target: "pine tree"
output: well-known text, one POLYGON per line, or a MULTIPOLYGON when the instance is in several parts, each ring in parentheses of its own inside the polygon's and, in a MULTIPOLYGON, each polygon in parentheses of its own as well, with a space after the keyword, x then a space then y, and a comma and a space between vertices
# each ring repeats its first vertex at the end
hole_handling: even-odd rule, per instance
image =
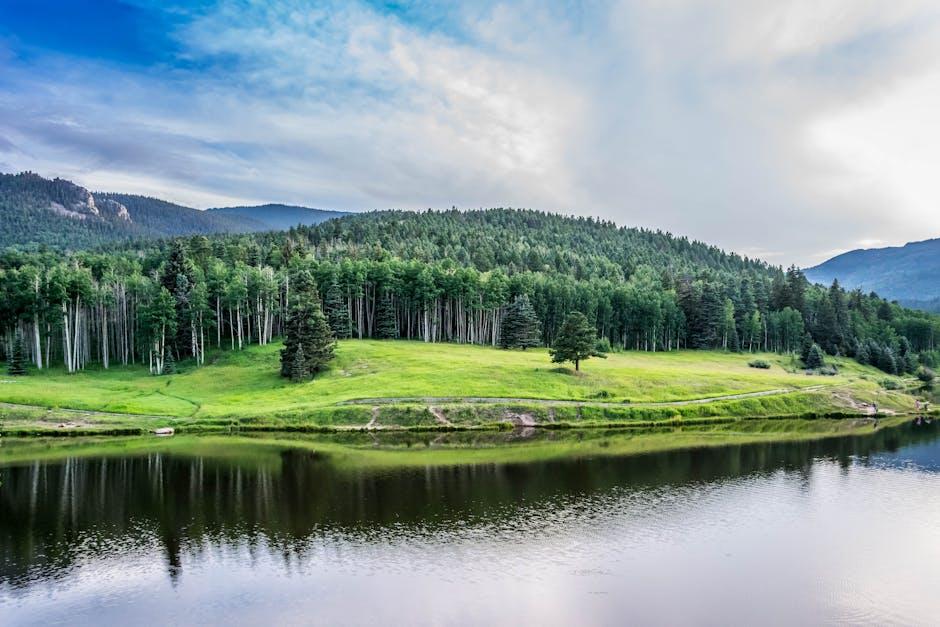
POLYGON ((574 363, 576 371, 579 371, 580 361, 587 359, 592 356, 607 357, 603 353, 597 350, 596 345, 597 340, 595 329, 581 312, 573 312, 567 316, 559 332, 554 345, 550 351, 552 362, 559 363, 569 361, 574 363))
POLYGON ((816 344, 813 344, 809 351, 807 357, 803 360, 807 369, 815 369, 822 368, 825 364, 824 353, 820 346, 816 344))
POLYGON ((390 296, 386 294, 381 299, 377 307, 375 337, 379 339, 395 339, 399 336, 398 332, 394 307, 390 296))
POLYGON ((171 346, 167 345, 165 351, 165 355, 162 374, 168 375, 176 373, 175 360, 171 346))
POLYGON ((23 344, 21 336, 17 334, 14 339, 12 350, 8 364, 8 374, 12 376, 23 376, 27 374, 26 362, 23 344))
POLYGON ((806 332, 803 337, 801 348, 801 358, 805 363, 809 357, 809 355, 811 350, 815 344, 811 334, 808 332, 806 332))
POLYGON ((332 334, 338 339, 343 339, 351 337, 351 321, 345 296, 339 284, 334 280, 327 291, 324 303, 324 307, 332 334))
POLYGON ((322 311, 314 280, 308 271, 302 270, 291 279, 292 291, 291 304, 285 324, 285 332, 284 347, 281 351, 281 375, 286 378, 292 378, 297 353, 301 351, 307 374, 311 376, 322 370, 333 355, 335 341, 328 323, 322 311))
POLYGON ((190 347, 189 327, 186 323, 189 290, 195 281, 193 268, 187 257, 184 240, 178 239, 173 241, 170 253, 160 276, 160 283, 173 297, 175 305, 175 316, 174 335, 167 338, 167 342, 179 355, 183 356, 189 353, 190 347))
POLYGON ((738 334, 736 329, 732 328, 729 336, 729 340, 728 349, 730 352, 737 353, 741 352, 741 347, 740 338, 738 334))
POLYGON ((506 309, 502 321, 500 335, 500 346, 505 349, 534 347, 539 345, 540 331, 540 323, 527 295, 521 294, 506 309))
POLYGON ((310 376, 303 350, 303 345, 299 345, 294 353, 292 360, 290 377, 293 382, 301 382, 307 380, 310 376))

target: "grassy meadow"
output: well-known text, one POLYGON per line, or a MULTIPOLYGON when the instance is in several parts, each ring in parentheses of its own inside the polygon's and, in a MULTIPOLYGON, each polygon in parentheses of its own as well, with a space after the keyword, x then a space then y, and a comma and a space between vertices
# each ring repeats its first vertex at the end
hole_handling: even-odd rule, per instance
MULTIPOLYGON (((93 369, 70 375, 59 369, 32 371, 28 377, 0 376, 0 403, 112 413, 116 416, 98 418, 108 424, 125 424, 120 415, 131 414, 182 419, 167 424, 214 424, 221 419, 302 419, 322 425, 366 425, 373 407, 402 406, 393 422, 403 426, 441 425, 426 409, 430 403, 445 407, 454 424, 487 422, 485 405, 512 404, 545 414, 547 402, 560 402, 549 410, 561 420, 604 422, 622 408, 631 408, 635 413, 625 417, 654 419, 723 415, 797 415, 807 413, 859 413, 857 403, 879 402, 879 406, 901 411, 913 408, 913 397, 883 390, 879 383, 888 376, 850 360, 833 360, 841 371, 835 376, 807 376, 791 357, 772 354, 735 354, 720 352, 686 351, 663 353, 622 352, 584 362, 580 373, 550 362, 547 350, 507 351, 486 347, 399 341, 348 340, 339 343, 331 368, 308 383, 294 384, 278 376, 279 343, 232 352, 214 351, 203 368, 184 363, 177 374, 160 377, 150 376, 144 367, 113 367, 108 370, 93 369), (773 364, 767 371, 748 367, 748 361, 758 357, 773 364), (722 397, 773 391, 773 395, 757 398, 729 399, 722 397), (711 403, 684 403, 714 398, 711 403), (477 401, 472 408, 464 400, 477 401)), ((0 420, 27 416, 9 405, 0 412, 0 420)))

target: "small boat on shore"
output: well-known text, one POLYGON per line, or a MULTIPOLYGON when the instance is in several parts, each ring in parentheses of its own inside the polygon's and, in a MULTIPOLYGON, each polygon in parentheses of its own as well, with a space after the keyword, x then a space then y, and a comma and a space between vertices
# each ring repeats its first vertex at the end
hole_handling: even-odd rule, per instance
POLYGON ((166 427, 164 428, 158 428, 153 430, 153 434, 159 436, 170 436, 174 435, 175 431, 172 427, 166 427))

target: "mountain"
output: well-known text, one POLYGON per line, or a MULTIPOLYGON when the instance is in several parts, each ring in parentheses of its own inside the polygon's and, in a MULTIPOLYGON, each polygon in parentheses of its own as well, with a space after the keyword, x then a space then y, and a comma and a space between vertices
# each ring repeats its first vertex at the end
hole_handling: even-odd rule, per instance
POLYGON ((277 204, 266 204, 257 206, 243 206, 214 208, 206 211, 210 213, 225 216, 247 219, 264 225, 266 230, 286 230, 299 225, 309 226, 317 224, 330 219, 347 215, 347 212, 333 211, 297 206, 277 204))
POLYGON ((828 284, 837 279, 845 288, 860 289, 866 292, 873 291, 884 297, 899 301, 908 306, 940 312, 940 238, 893 247, 851 251, 838 256, 806 271, 806 275, 811 281, 828 284))
POLYGON ((0 174, 0 249, 15 245, 27 247, 41 245, 67 249, 87 248, 115 241, 204 234, 258 232, 285 229, 298 224, 315 224, 345 213, 279 205, 265 205, 257 207, 233 207, 204 211, 145 196, 102 192, 93 192, 65 179, 46 179, 31 171, 18 174, 0 174))

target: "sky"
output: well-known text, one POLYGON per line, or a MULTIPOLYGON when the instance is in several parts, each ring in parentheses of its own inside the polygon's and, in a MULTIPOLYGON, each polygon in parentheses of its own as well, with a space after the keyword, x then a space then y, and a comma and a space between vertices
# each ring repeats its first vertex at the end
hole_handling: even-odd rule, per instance
POLYGON ((64 177, 95 190, 146 194, 197 207, 275 202, 345 210, 522 207, 612 219, 619 224, 666 230, 781 265, 810 266, 845 250, 898 244, 940 236, 940 7, 936 0, 628 0, 475 2, 317 2, 94 0, 0 0, 0 170, 64 177))

